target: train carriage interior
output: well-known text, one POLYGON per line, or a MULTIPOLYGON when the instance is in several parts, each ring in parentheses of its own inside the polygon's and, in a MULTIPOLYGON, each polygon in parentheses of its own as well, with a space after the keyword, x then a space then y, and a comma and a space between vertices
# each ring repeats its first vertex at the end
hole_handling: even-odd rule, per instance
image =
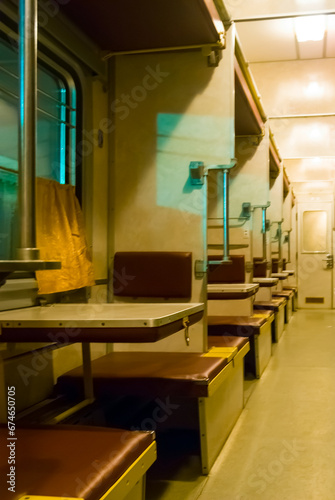
POLYGON ((335 0, 127 0, 2 0, 0 7, 0 500, 278 500, 334 500, 335 321, 334 220, 335 176, 334 132, 335 128, 335 0))

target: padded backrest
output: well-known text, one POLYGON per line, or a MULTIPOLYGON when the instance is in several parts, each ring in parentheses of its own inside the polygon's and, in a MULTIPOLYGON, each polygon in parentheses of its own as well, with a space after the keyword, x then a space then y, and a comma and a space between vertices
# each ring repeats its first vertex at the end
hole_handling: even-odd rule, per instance
POLYGON ((134 297, 186 298, 190 298, 192 289, 192 252, 117 252, 114 257, 113 290, 115 296, 134 297))
MULTIPOLYGON (((210 264, 208 272, 208 283, 245 283, 245 260, 244 255, 231 255, 230 258, 232 262, 223 264, 215 265, 210 264)), ((222 256, 214 255, 209 256, 209 261, 216 260, 222 260, 222 256)))
POLYGON ((278 273, 279 271, 279 259, 277 258, 273 258, 272 261, 272 273, 278 273))
POLYGON ((268 276, 267 275, 267 262, 265 261, 261 258, 254 258, 253 261, 253 276, 259 278, 268 276))

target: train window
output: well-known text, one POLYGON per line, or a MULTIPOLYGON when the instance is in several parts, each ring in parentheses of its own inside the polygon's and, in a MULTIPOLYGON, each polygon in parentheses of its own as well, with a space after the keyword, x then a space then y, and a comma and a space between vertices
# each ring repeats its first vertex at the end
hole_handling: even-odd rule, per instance
MULTIPOLYGON (((76 115, 76 93, 73 85, 69 86, 66 74, 57 64, 43 60, 39 61, 37 73, 37 127, 36 176, 55 180, 63 184, 66 183, 75 184, 75 167, 76 115)), ((19 97, 18 52, 15 46, 0 38, 0 218, 1 222, 0 239, 0 259, 8 259, 15 258, 17 227, 16 219, 17 207, 18 165, 18 113, 19 97)))

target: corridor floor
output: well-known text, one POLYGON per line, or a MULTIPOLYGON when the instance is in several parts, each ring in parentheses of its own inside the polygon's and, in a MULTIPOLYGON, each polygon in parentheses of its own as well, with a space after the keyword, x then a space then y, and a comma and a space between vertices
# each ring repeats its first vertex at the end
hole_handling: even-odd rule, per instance
POLYGON ((208 477, 195 474, 196 464, 192 464, 192 457, 168 479, 148 477, 146 500, 335 500, 335 311, 298 310, 293 316, 278 344, 274 346, 272 357, 262 377, 248 386, 248 398, 243 411, 208 477))

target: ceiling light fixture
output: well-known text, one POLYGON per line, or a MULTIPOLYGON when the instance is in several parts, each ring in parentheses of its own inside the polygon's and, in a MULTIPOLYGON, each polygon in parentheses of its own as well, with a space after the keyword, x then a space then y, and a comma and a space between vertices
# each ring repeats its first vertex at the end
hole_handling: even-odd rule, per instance
POLYGON ((298 42, 314 41, 318 41, 323 39, 325 34, 326 28, 326 17, 323 15, 318 15, 316 16, 311 16, 299 17, 295 19, 295 30, 298 42))

